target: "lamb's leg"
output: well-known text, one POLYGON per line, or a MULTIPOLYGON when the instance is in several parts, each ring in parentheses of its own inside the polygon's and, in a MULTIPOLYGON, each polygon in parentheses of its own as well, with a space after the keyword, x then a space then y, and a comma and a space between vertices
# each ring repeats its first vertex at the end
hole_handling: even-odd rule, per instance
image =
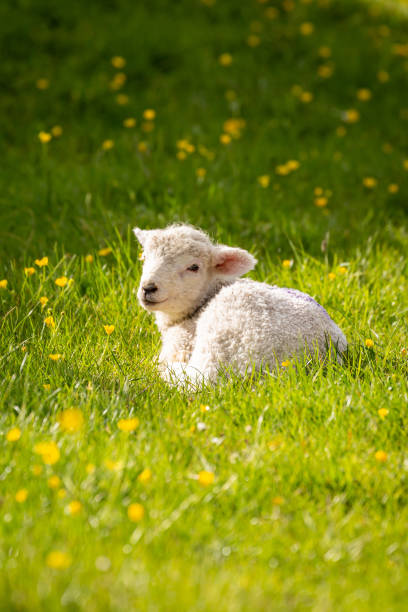
POLYGON ((182 388, 187 388, 191 390, 197 390, 203 386, 216 379, 217 368, 212 367, 210 363, 204 363, 202 360, 194 359, 194 352, 191 359, 188 363, 182 362, 168 362, 164 368, 162 368, 162 378, 172 385, 182 388))

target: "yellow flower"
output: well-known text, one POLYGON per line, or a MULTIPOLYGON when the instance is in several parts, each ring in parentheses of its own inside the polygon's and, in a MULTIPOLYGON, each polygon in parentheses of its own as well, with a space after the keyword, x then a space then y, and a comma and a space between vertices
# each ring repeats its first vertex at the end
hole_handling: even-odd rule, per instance
POLYGON ((135 127, 136 123, 136 119, 134 118, 126 118, 123 122, 123 126, 127 128, 131 128, 135 127))
POLYGON ((156 111, 152 109, 145 109, 143 113, 143 118, 147 121, 151 121, 155 120, 156 116, 156 111))
POLYGON ((305 22, 300 25, 300 32, 303 36, 307 36, 312 34, 314 31, 314 25, 310 22, 305 22))
POLYGON ((55 284, 60 287, 64 287, 66 286, 68 282, 68 278, 65 276, 61 276, 63 277, 60 277, 55 280, 55 284))
POLYGON ((340 137, 344 137, 347 132, 346 128, 343 126, 338 126, 336 129, 336 135, 340 137))
POLYGON ((290 260, 286 259, 282 261, 282 266, 286 269, 290 269, 293 265, 293 260, 290 260))
POLYGON ((151 480, 152 476, 152 472, 149 468, 145 468, 139 475, 137 479, 137 480, 143 484, 145 484, 151 480))
POLYGON ((155 126, 154 122, 152 121, 145 121, 147 122, 143 122, 141 127, 144 132, 150 132, 154 130, 155 126))
POLYGON ((282 367, 288 367, 290 365, 290 361, 288 360, 286 360, 281 363, 282 367))
POLYGON ((112 334, 115 328, 115 326, 113 325, 105 325, 103 326, 105 330, 105 331, 108 336, 112 334))
POLYGON ((62 431, 69 433, 73 433, 79 431, 83 427, 84 423, 84 417, 82 411, 74 408, 70 408, 63 411, 58 415, 58 422, 60 427, 62 431))
POLYGON ((388 186, 388 192, 392 194, 394 194, 398 192, 399 190, 399 186, 397 184, 393 183, 388 186))
POLYGON ((106 139, 108 140, 103 141, 102 145, 102 149, 106 151, 112 149, 114 146, 114 141, 110 139, 106 139))
POLYGON ((2 279, 4 280, 0 280, 0 289, 3 289, 7 288, 8 283, 7 279, 2 279))
POLYGON ((39 301, 43 308, 46 305, 49 300, 49 298, 45 296, 41 296, 39 301))
POLYGON ((49 359, 51 359, 53 361, 57 361, 63 358, 63 355, 58 353, 54 354, 49 354, 49 359))
POLYGON ((343 266, 339 266, 338 270, 339 274, 343 275, 347 273, 347 268, 343 266))
POLYGON ((363 184, 366 188, 371 189, 376 187, 378 182, 374 177, 365 177, 362 182, 363 182, 363 184))
POLYGON ((121 461, 115 461, 110 459, 106 459, 104 462, 105 467, 109 470, 112 471, 120 471, 123 467, 123 462, 121 461))
POLYGON ((336 278, 336 274, 332 272, 331 271, 328 275, 329 280, 334 280, 336 278))
POLYGON ((403 168, 406 170, 408 170, 408 159, 404 159, 406 160, 403 160, 403 168))
POLYGON ((204 178, 207 172, 208 171, 204 168, 201 167, 196 169, 196 176, 201 179, 204 178))
POLYGON ((143 261, 144 261, 144 253, 142 250, 138 255, 138 260, 143 261))
POLYGON ((284 498, 281 496, 277 496, 273 498, 272 499, 272 504, 277 505, 282 505, 284 502, 284 498))
POLYGON ((55 328, 55 322, 53 316, 49 316, 44 319, 44 323, 48 326, 46 327, 55 328))
POLYGON ((49 85, 49 80, 46 78, 39 78, 36 82, 36 86, 38 89, 43 90, 48 89, 49 85))
POLYGON ((47 566, 53 569, 67 569, 71 565, 72 561, 71 556, 66 552, 56 550, 58 551, 53 551, 48 554, 46 558, 46 562, 47 566))
POLYGON ((139 418, 135 417, 134 418, 124 419, 120 419, 117 424, 118 428, 122 431, 127 432, 132 432, 138 428, 140 423, 139 418))
POLYGON ((272 7, 267 7, 264 13, 264 14, 267 19, 272 19, 270 20, 276 19, 279 14, 278 10, 274 7, 270 6, 272 7))
POLYGON ((384 153, 388 154, 392 153, 394 149, 392 145, 388 142, 383 144, 382 149, 384 153))
POLYGON ((214 483, 215 477, 214 473, 206 470, 203 470, 198 473, 198 482, 201 486, 206 487, 214 483))
POLYGON ((26 267, 28 268, 24 268, 24 273, 25 271, 26 276, 30 276, 34 274, 35 272, 35 268, 31 267, 26 267))
POLYGON ((62 499, 66 497, 67 493, 68 492, 64 489, 59 489, 57 493, 58 498, 62 499))
POLYGON ((109 85, 112 90, 117 90, 121 88, 124 84, 127 78, 125 73, 122 72, 116 73, 109 85))
POLYGON ((51 139, 52 137, 50 133, 44 131, 40 131, 38 135, 38 137, 41 143, 48 143, 51 139))
POLYGON ((387 454, 386 452, 382 450, 378 450, 375 454, 375 459, 379 462, 385 462, 387 459, 387 454))
POLYGON ((369 89, 365 88, 362 88, 357 91, 357 98, 361 101, 367 101, 371 99, 372 95, 371 91, 369 89))
POLYGON ((268 175, 262 175, 258 177, 257 180, 261 187, 266 188, 269 186, 270 182, 270 176, 268 175))
POLYGON ((42 473, 43 469, 43 466, 38 464, 34 464, 31 469, 33 475, 38 476, 42 473))
POLYGON ((378 410, 378 414, 383 421, 388 414, 389 414, 389 410, 385 408, 382 408, 378 410))
POLYGON ((374 344, 374 341, 371 339, 366 339, 365 342, 365 346, 368 348, 373 348, 374 344))
POLYGON ((300 101, 304 103, 310 103, 313 99, 313 94, 310 92, 306 91, 302 91, 299 97, 300 101))
POLYGON ((182 161, 186 159, 187 157, 187 153, 184 151, 178 151, 176 155, 177 158, 182 161))
POLYGON ((19 440, 21 436, 21 430, 17 427, 11 429, 7 432, 6 437, 7 441, 11 442, 15 442, 19 440))
POLYGON ((334 70, 333 65, 329 64, 325 64, 318 67, 318 75, 322 78, 330 78, 332 75, 334 70))
POLYGON ((343 116, 344 121, 350 123, 355 123, 359 121, 360 117, 360 113, 355 109, 350 109, 346 111, 345 112, 343 116))
POLYGON ((133 522, 137 522, 141 521, 144 517, 145 513, 144 507, 139 503, 133 503, 131 504, 130 504, 127 510, 128 518, 133 522))
POLYGON ((46 390, 50 390, 50 384, 48 383, 44 384, 43 383, 43 388, 46 390))
POLYGON ((107 247, 99 250, 98 253, 101 256, 106 256, 112 253, 112 248, 108 247, 107 247))
POLYGON ((248 46, 253 47, 258 47, 261 41, 260 37, 254 34, 252 34, 247 38, 247 42, 248 46))
POLYGON ((91 254, 89 254, 85 256, 85 261, 88 263, 92 263, 94 260, 94 256, 91 254))
POLYGON ((94 464, 92 463, 88 463, 86 466, 86 471, 88 475, 93 474, 95 470, 96 469, 94 464))
POLYGON ((240 138, 243 129, 245 128, 246 122, 243 118, 230 118, 224 122, 223 127, 224 132, 236 139, 240 138))
POLYGON ((54 137, 59 137, 62 135, 63 131, 62 127, 60 125, 56 125, 52 127, 51 132, 54 137))
POLYGON ((22 489, 18 490, 15 496, 15 500, 19 503, 21 503, 25 502, 28 496, 28 490, 26 489, 22 489))
POLYGON ((123 57, 119 56, 115 56, 111 58, 111 63, 114 68, 120 69, 124 67, 126 63, 126 61, 123 57))
POLYGON ((315 195, 318 196, 322 195, 323 193, 323 189, 320 187, 315 187, 314 192, 315 195))
POLYGON ((34 447, 34 452, 42 457, 44 463, 48 465, 52 465, 56 463, 60 458, 60 452, 58 447, 56 443, 52 441, 48 442, 43 442, 37 443, 34 447))
POLYGON ((59 477, 56 475, 54 475, 50 477, 47 482, 49 487, 53 489, 57 489, 60 485, 61 481, 59 477))
POLYGON ((231 65, 233 60, 232 55, 228 53, 224 53, 219 56, 218 60, 221 66, 222 66, 226 67, 231 65))
POLYGON ((22 352, 26 352, 27 350, 27 345, 26 347, 25 345, 21 347, 22 352))
POLYGON ((290 171, 289 167, 285 164, 280 164, 282 165, 278 165, 275 170, 278 175, 284 176, 290 173, 290 171))
POLYGON ((82 505, 80 501, 76 500, 75 500, 71 502, 66 506, 66 510, 67 514, 76 515, 80 513, 82 508, 82 505))
POLYGON ((388 72, 384 71, 385 70, 380 70, 377 74, 377 76, 378 80, 382 83, 388 82, 390 77, 389 76, 388 72))
POLYGON ((116 97, 116 101, 118 105, 127 105, 129 102, 129 96, 125 94, 118 94, 116 97))
POLYGON ((231 140, 231 136, 228 134, 223 133, 223 134, 220 135, 220 140, 221 144, 226 145, 230 144, 231 140))
POLYGON ((322 208, 327 206, 328 202, 328 198, 323 196, 315 198, 314 202, 317 207, 321 207, 322 208))
POLYGON ((321 46, 318 50, 318 52, 319 56, 326 59, 330 57, 331 57, 331 49, 327 46, 321 46))
POLYGON ((295 170, 299 168, 300 164, 297 160, 289 160, 286 164, 287 168, 291 171, 295 170))
POLYGON ((43 267, 48 265, 48 257, 44 256, 46 257, 40 258, 42 259, 37 259, 35 260, 35 264, 39 267, 43 267))

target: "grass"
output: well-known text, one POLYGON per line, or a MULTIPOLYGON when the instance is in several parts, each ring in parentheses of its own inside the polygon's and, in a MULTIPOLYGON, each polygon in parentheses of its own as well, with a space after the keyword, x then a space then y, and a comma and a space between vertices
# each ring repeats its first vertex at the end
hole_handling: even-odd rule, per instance
POLYGON ((0 608, 6 610, 316 610, 405 610, 407 597, 408 389, 407 171, 406 104, 402 94, 407 76, 406 19, 387 5, 331 1, 275 4, 223 2, 73 3, 52 7, 43 1, 1 4, 2 84, 8 87, 0 99, 4 151, 0 171, 0 275, 1 343, 0 420, 0 608), (285 368, 276 376, 222 384, 194 395, 171 389, 159 380, 154 364, 160 340, 152 319, 137 305, 136 292, 140 274, 137 244, 129 228, 162 226, 176 219, 196 223, 220 241, 250 249, 260 260, 252 278, 304 290, 322 303, 348 336, 351 349, 344 366, 285 368), (37 135, 59 125, 63 131, 42 144, 37 135), (109 86, 117 72, 125 72, 127 81, 116 91, 109 86), (214 482, 203 487, 198 480, 201 471, 214 473, 214 482), (114 55, 127 59, 123 70, 111 66, 114 55), (141 503, 145 515, 131 514, 130 506, 141 503), (155 120, 143 120, 144 109, 156 110, 155 120), (230 53, 233 63, 223 67, 218 57, 230 53), (136 118, 136 127, 123 127, 125 118, 136 118), (230 118, 244 118, 244 124, 223 124, 230 118), (128 95, 127 105, 117 103, 117 94, 128 95), (49 264, 39 267, 34 260, 46 256, 49 264), (219 141, 222 133, 232 136, 228 145, 219 141), (121 430, 123 418, 134 431, 121 430), (115 325, 109 336, 103 325, 115 325), (65 287, 54 283, 66 276, 65 287))

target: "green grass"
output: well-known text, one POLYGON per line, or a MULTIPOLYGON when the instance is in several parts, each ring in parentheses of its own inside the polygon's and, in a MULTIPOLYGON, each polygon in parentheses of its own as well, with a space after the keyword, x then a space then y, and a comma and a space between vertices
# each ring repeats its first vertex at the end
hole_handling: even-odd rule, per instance
POLYGON ((73 2, 52 7, 44 0, 1 4, 1 78, 0 117, 3 137, 0 176, 0 278, 8 281, 0 291, 0 404, 0 610, 314 610, 405 610, 408 593, 408 451, 408 344, 407 117, 407 20, 390 5, 332 1, 268 5, 256 2, 176 2, 73 2), (137 304, 136 293, 141 267, 131 226, 156 227, 180 220, 200 225, 218 240, 249 249, 260 259, 252 278, 306 291, 324 305, 349 338, 350 352, 343 366, 288 368, 275 376, 243 381, 236 379, 196 394, 183 393, 160 382, 155 366, 160 339, 152 319, 137 304), (220 143, 224 122, 232 116, 246 120, 240 136, 228 145, 220 143), (60 425, 61 412, 79 408, 85 420, 78 432, 68 433, 60 425), (116 55, 125 57, 127 81, 118 92, 108 86, 117 71, 109 61, 116 55), (59 450, 50 466, 35 451, 36 443, 54 440, 59 450), (196 147, 184 160, 177 159, 177 140, 186 139, 196 147), (42 145, 37 133, 61 125, 63 134, 42 145), (140 502, 146 513, 138 523, 128 519, 128 506, 140 502), (141 423, 131 434, 119 430, 117 421, 137 417, 141 423), (50 552, 63 551, 67 568, 49 568, 50 552), (145 132, 142 114, 147 107, 156 110, 153 131, 145 132), (203 488, 196 479, 202 469, 215 473, 214 483, 203 488), (298 160, 299 168, 284 176, 275 170, 289 160, 298 160), (329 200, 323 209, 314 205, 317 186, 329 200), (310 103, 300 101, 296 85, 314 95, 310 103), (357 123, 347 122, 345 113, 352 108, 360 112, 357 123), (314 32, 304 37, 299 31, 304 22, 313 22, 314 32), (334 68, 329 79, 318 75, 321 64, 334 68), (221 67, 218 57, 230 52, 233 64, 221 67), (357 90, 370 89, 371 100, 358 100, 357 90), (21 439, 9 441, 6 434, 17 426, 21 439), (137 477, 149 467, 152 478, 143 484, 137 477), (74 281, 61 288, 54 283, 61 275, 74 281), (246 43, 251 32, 261 39, 255 48, 246 43), (33 260, 48 255, 49 264, 40 269, 33 260), (135 128, 122 127, 127 116, 138 120, 135 128), (128 95, 128 105, 116 104, 117 93, 128 95), (268 20, 264 11, 277 6, 277 17, 268 20), (80 501, 80 511, 72 516, 70 502, 80 501), (374 189, 363 186, 366 177, 376 178, 374 189), (257 180, 262 174, 271 177, 265 189, 257 180), (330 58, 321 58, 321 46, 331 48, 330 58), (40 78, 48 79, 48 89, 35 87, 40 78), (113 251, 104 257, 97 253, 108 244, 113 251), (47 480, 56 474, 60 480, 53 489, 47 480), (15 500, 20 490, 27 490, 25 502, 15 500), (115 146, 105 151, 101 144, 110 138, 115 146), (386 462, 376 460, 376 451, 386 452, 386 462), (106 323, 116 326, 110 337, 104 331, 106 323), (291 269, 281 265, 284 259, 294 260, 291 269), (54 329, 43 320, 54 317, 54 329), (28 277, 23 268, 36 268, 28 277))

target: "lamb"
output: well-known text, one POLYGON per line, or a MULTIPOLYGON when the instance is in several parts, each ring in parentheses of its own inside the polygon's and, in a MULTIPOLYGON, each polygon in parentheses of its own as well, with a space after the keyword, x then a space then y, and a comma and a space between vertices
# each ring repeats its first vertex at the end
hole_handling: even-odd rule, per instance
POLYGON ((320 360, 332 353, 341 362, 341 353, 348 347, 345 335, 330 317, 324 308, 308 295, 297 290, 278 287, 240 277, 254 268, 258 261, 246 250, 213 243, 206 233, 189 225, 177 224, 162 229, 144 230, 137 228, 133 230, 143 249, 144 262, 138 297, 143 308, 155 315, 157 325, 162 337, 162 347, 159 359, 161 375, 168 382, 179 386, 215 383, 221 371, 232 371, 240 375, 266 367, 274 370, 286 360, 303 359, 306 354, 317 354, 320 360))

